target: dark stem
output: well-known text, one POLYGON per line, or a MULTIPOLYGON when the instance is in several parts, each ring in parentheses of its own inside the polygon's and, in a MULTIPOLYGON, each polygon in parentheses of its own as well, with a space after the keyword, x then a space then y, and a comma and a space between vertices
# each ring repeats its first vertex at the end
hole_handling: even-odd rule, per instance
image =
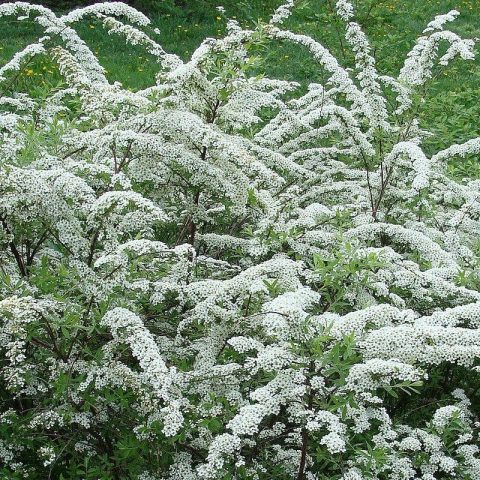
MULTIPOLYGON (((193 220, 193 216, 189 221, 190 238, 189 242, 192 246, 194 244, 195 236, 197 228, 195 223, 193 220)), ((200 194, 200 192, 197 192, 194 197, 194 202, 195 206, 198 206, 200 194)))
MULTIPOLYGON (((305 426, 302 430, 302 444, 300 462, 299 468, 297 476, 297 480, 304 480, 305 474, 306 460, 309 441, 309 435, 305 426)), ((310 386, 310 382, 308 380, 308 385, 309 391, 308 395, 307 406, 308 410, 311 410, 313 403, 313 390, 310 386)), ((315 365, 312 359, 309 366, 309 372, 312 373, 315 365)))
POLYGON ((91 267, 93 260, 95 250, 98 239, 100 233, 99 228, 95 233, 92 239, 90 246, 89 255, 88 254, 87 264, 90 268, 91 267))
MULTIPOLYGON (((23 258, 16 246, 13 239, 9 243, 9 247, 15 259, 19 269, 22 277, 28 277, 28 272, 25 265, 23 258)), ((1 224, 8 236, 13 235, 9 228, 4 217, 0 217, 1 224)))

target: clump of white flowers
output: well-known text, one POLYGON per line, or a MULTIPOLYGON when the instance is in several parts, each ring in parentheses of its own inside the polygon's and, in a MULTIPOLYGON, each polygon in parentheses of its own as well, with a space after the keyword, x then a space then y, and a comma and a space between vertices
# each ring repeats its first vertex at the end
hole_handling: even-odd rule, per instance
POLYGON ((335 7, 354 57, 353 69, 341 64, 321 42, 283 28, 295 2, 281 4, 267 24, 249 31, 230 20, 226 38, 205 40, 187 62, 166 52, 148 34, 148 18, 120 2, 99 3, 59 17, 47 8, 22 2, 0 4, 0 16, 28 17, 44 29, 42 36, 0 68, 0 439, 0 477, 5 478, 125 478, 175 480, 238 479, 357 480, 480 479, 478 400, 480 343, 480 200, 478 179, 455 180, 446 173, 449 160, 480 153, 480 138, 430 154, 422 147, 428 133, 418 126, 418 89, 433 76, 435 68, 457 59, 472 60, 474 43, 444 29, 459 12, 438 16, 426 27, 396 78, 378 73, 373 51, 349 1, 339 0, 335 7), (158 62, 159 74, 149 89, 133 92, 107 80, 104 69, 73 27, 86 16, 95 16, 108 32, 146 49, 158 62), (307 85, 259 76, 249 70, 249 47, 284 40, 308 51, 326 80, 307 85), (15 75, 38 55, 47 55, 57 63, 65 83, 43 98, 16 91, 15 75))

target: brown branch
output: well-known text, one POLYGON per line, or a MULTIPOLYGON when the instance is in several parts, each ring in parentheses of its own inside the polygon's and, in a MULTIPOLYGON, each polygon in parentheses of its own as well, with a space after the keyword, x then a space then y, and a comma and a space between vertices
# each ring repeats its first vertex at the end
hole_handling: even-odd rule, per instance
MULTIPOLYGON (((24 260, 17 247, 13 239, 8 243, 11 252, 15 259, 19 269, 22 277, 28 277, 28 272, 24 260)), ((0 217, 0 221, 4 230, 9 236, 11 235, 13 236, 11 231, 8 226, 4 217, 0 217)))
MULTIPOLYGON (((302 444, 300 462, 299 468, 297 476, 297 480, 304 480, 305 474, 306 460, 309 441, 309 434, 305 426, 302 430, 302 444)), ((308 386, 309 390, 307 404, 307 408, 310 410, 313 404, 313 390, 310 385, 310 381, 308 379, 308 386)), ((313 360, 310 361, 309 371, 311 374, 314 370, 315 364, 313 360)))
POLYGON ((35 245, 32 249, 27 251, 27 255, 26 264, 28 266, 32 265, 33 261, 34 258, 39 249, 48 237, 49 230, 48 229, 44 231, 35 245))
POLYGON ((91 241, 90 245, 89 254, 87 260, 87 264, 90 268, 91 267, 95 250, 96 245, 100 234, 100 230, 98 229, 97 229, 91 241))
POLYGON ((69 157, 86 149, 86 147, 84 146, 81 147, 76 149, 68 153, 62 157, 63 160, 67 159, 69 157))
POLYGON ((46 329, 52 343, 52 348, 55 353, 56 353, 57 357, 61 359, 65 362, 68 361, 66 357, 62 352, 59 347, 56 340, 56 336, 47 318, 42 315, 43 316, 41 316, 45 323, 46 329))
MULTIPOLYGON (((190 219, 188 229, 189 227, 190 235, 189 243, 192 245, 194 244, 195 236, 197 228, 196 224, 193 220, 193 215, 190 219)), ((199 190, 194 197, 194 206, 198 206, 200 194, 199 190)), ((206 151, 206 146, 205 149, 206 151)))

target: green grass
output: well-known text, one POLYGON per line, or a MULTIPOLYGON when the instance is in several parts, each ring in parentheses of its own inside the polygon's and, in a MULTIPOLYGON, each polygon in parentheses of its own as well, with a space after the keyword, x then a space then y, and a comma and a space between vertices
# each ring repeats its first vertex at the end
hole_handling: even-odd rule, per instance
MULTIPOLYGON (((374 48, 378 65, 382 73, 397 74, 406 54, 412 47, 426 25, 436 14, 447 12, 455 7, 462 15, 449 27, 465 37, 480 37, 480 1, 474 0, 357 0, 358 20, 363 26, 374 48)), ((281 0, 252 1, 218 0, 197 1, 187 0, 184 6, 173 9, 163 0, 150 0, 150 9, 144 12, 151 18, 153 27, 158 27, 161 32, 155 39, 167 50, 187 59, 205 37, 220 36, 225 32, 225 21, 216 9, 216 5, 224 5, 227 16, 236 18, 242 25, 249 26, 260 20, 266 20, 281 0)), ((432 82, 422 122, 441 136, 431 148, 440 148, 454 142, 460 142, 480 133, 480 101, 480 59, 470 62, 456 61, 432 82)), ((97 21, 91 21, 78 26, 79 35, 94 49, 111 80, 117 80, 129 88, 140 89, 152 84, 157 68, 155 60, 141 49, 126 45, 121 38, 107 35, 97 21)), ((289 29, 311 35, 333 51, 342 62, 349 64, 352 55, 343 52, 339 45, 337 26, 329 4, 335 0, 303 0, 287 23, 289 29)), ((306 51, 291 45, 282 45, 268 51, 264 69, 266 74, 274 77, 306 81, 322 81, 322 72, 311 60, 306 51)), ((41 34, 41 29, 32 22, 20 21, 13 18, 0 19, 0 65, 41 34)), ((60 80, 52 64, 45 59, 34 62, 24 73, 21 81, 28 90, 42 83, 55 83, 60 80)))

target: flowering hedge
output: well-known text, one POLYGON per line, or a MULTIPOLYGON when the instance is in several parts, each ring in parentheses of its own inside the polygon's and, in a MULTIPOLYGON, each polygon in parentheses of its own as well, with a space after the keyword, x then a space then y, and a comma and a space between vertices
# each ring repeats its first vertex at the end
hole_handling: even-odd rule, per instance
POLYGON ((45 34, 0 69, 0 383, 0 473, 3 478, 186 480, 229 479, 378 480, 480 479, 479 429, 480 281, 480 180, 451 178, 446 163, 480 154, 480 137, 427 156, 421 144, 429 134, 417 122, 427 84, 440 66, 473 58, 474 42, 445 29, 459 12, 440 15, 427 25, 396 78, 378 73, 372 51, 348 1, 338 0, 335 6, 356 65, 346 69, 317 40, 282 27, 293 6, 293 0, 282 5, 267 23, 246 31, 231 19, 225 39, 206 39, 187 62, 166 52, 152 38, 147 17, 121 2, 99 3, 59 17, 46 8, 21 2, 0 4, 0 15, 33 20, 42 26, 45 34), (150 88, 134 93, 106 80, 104 69, 73 27, 88 15, 98 18, 109 33, 141 46, 158 60, 158 77, 150 88), (306 85, 254 75, 255 56, 286 41, 308 50, 324 81, 306 85), (15 79, 36 55, 46 55, 57 63, 65 83, 42 95, 19 91, 15 79))

